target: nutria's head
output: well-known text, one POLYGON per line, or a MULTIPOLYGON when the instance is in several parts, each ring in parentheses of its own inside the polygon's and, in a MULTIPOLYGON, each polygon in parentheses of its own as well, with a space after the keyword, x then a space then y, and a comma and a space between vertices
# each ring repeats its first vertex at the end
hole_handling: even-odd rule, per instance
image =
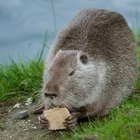
POLYGON ((42 93, 43 100, 47 107, 52 106, 50 105, 60 106, 64 106, 68 108, 70 110, 75 107, 79 107, 82 106, 83 101, 89 98, 90 95, 93 87, 96 82, 98 78, 96 67, 94 64, 93 59, 91 62, 91 59, 89 55, 80 51, 70 50, 63 50, 65 51, 59 50, 61 51, 58 51, 51 63, 47 69, 46 74, 45 72, 44 83, 42 93))

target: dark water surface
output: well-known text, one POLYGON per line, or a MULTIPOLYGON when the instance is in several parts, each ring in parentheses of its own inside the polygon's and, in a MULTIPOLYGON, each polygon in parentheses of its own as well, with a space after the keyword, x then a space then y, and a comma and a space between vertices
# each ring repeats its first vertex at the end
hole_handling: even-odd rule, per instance
POLYGON ((0 0, 0 63, 9 63, 9 56, 17 62, 19 61, 19 58, 25 59, 31 58, 31 59, 35 57, 37 53, 42 47, 41 43, 43 36, 47 31, 48 34, 48 46, 52 43, 56 33, 58 31, 66 25, 77 13, 79 11, 84 8, 103 8, 111 10, 117 11, 124 15, 130 27, 135 30, 140 28, 140 0, 0 0))

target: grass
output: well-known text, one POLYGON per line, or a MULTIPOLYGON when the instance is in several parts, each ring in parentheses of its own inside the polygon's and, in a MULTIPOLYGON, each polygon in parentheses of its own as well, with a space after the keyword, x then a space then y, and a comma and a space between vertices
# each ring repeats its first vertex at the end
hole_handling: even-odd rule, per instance
POLYGON ((16 64, 15 64, 13 60, 12 63, 8 66, 1 65, 0 68, 0 101, 7 101, 5 100, 16 101, 21 100, 28 96, 34 95, 41 87, 42 74, 43 70, 43 60, 42 60, 38 63, 37 64, 36 60, 31 61, 31 59, 29 62, 16 64))
MULTIPOLYGON (((138 140, 140 137, 140 94, 139 96, 140 90, 140 74, 136 85, 136 89, 133 95, 129 98, 125 99, 121 106, 110 112, 110 113, 107 117, 100 119, 102 118, 97 118, 94 120, 90 120, 87 122, 81 123, 77 126, 73 132, 60 132, 58 137, 56 137, 56 139, 73 140, 90 140, 94 139, 105 140, 138 140)), ((38 93, 41 88, 42 77, 43 69, 43 63, 44 63, 42 58, 43 50, 40 53, 39 57, 38 58, 34 60, 30 60, 26 62, 22 62, 17 64, 13 61, 11 59, 11 64, 9 65, 0 65, 0 101, 1 103, 10 102, 15 103, 15 102, 23 100, 30 96, 34 97, 38 93)), ((137 47, 138 57, 138 64, 140 61, 140 46, 137 47)), ((139 72, 140 70, 140 64, 139 66, 139 72)), ((1 126, 0 126, 1 129, 3 127, 1 126)))
POLYGON ((10 59, 11 61, 10 65, 4 65, 0 64, 0 101, 1 105, 6 102, 6 104, 13 104, 19 101, 21 101, 30 96, 34 97, 32 98, 34 99, 39 92, 40 92, 42 80, 43 66, 44 66, 43 55, 44 50, 47 46, 46 45, 47 39, 46 41, 47 34, 45 34, 42 44, 43 48, 42 49, 34 60, 28 60, 23 62, 17 63, 19 64, 15 63, 12 59, 10 59))

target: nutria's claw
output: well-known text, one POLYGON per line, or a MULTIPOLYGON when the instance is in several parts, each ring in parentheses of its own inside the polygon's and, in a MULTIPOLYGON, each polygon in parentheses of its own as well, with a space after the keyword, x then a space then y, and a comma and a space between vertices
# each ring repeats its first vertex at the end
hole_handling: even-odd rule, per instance
POLYGON ((42 115, 38 117, 39 122, 44 128, 48 128, 50 126, 49 122, 45 117, 43 113, 42 115))
POLYGON ((71 113, 71 115, 65 120, 64 125, 64 127, 65 125, 67 129, 72 129, 76 126, 78 118, 79 118, 79 112, 74 112, 76 113, 71 113))

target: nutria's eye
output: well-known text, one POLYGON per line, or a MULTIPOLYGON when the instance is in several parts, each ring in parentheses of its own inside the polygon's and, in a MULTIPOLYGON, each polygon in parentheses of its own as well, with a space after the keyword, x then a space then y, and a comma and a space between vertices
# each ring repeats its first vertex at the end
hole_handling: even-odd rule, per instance
POLYGON ((71 76, 73 75, 75 71, 73 71, 68 75, 71 76))

